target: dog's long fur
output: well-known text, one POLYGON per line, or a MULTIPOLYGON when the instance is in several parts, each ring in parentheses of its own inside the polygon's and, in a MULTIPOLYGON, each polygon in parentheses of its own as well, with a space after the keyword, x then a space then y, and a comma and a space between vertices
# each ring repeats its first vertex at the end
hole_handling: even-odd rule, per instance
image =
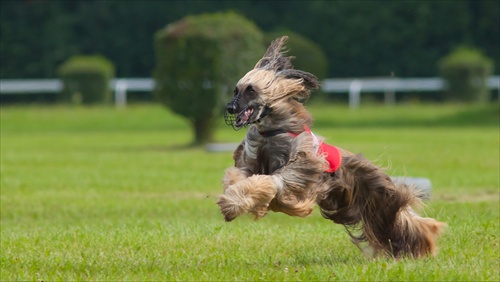
POLYGON ((295 216, 304 217, 310 214, 317 203, 324 217, 345 226, 354 243, 364 252, 371 255, 387 254, 396 258, 403 256, 418 257, 436 254, 436 240, 445 224, 432 219, 419 216, 412 208, 420 206, 421 202, 417 190, 405 185, 396 186, 382 170, 363 157, 341 149, 342 157, 342 166, 334 173, 324 172, 328 165, 323 155, 317 153, 317 140, 304 128, 312 126, 312 118, 300 101, 308 98, 311 90, 318 89, 318 82, 315 76, 306 72, 294 69, 290 59, 282 49, 288 37, 280 37, 273 42, 261 60, 236 85, 234 100, 228 104, 228 110, 238 115, 237 128, 251 123, 246 136, 233 154, 235 166, 227 169, 223 180, 224 194, 219 197, 218 205, 227 222, 242 214, 251 213, 258 219, 266 215, 269 210, 295 216), (266 136, 262 133, 280 130, 285 133, 266 136))

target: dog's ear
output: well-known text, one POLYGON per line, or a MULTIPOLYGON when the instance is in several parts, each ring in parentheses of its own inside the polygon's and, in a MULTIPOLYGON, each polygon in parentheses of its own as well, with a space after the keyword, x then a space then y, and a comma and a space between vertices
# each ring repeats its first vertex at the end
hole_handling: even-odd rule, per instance
POLYGON ((288 39, 288 36, 283 36, 276 39, 271 43, 263 57, 256 65, 255 68, 259 68, 263 69, 272 70, 276 72, 280 76, 290 79, 302 79, 304 87, 309 90, 313 90, 319 88, 319 83, 317 78, 312 74, 304 71, 298 70, 293 69, 293 66, 291 62, 294 57, 292 56, 286 56, 287 50, 283 49, 288 39))
POLYGON ((292 69, 285 69, 277 74, 288 79, 302 79, 304 87, 309 90, 314 90, 319 88, 319 82, 316 76, 308 72, 292 69))
POLYGON ((283 48, 289 36, 283 36, 276 39, 271 43, 263 57, 263 58, 258 61, 254 68, 259 68, 273 70, 277 72, 284 70, 293 68, 291 61, 294 57, 290 56, 286 56, 286 50, 283 48))

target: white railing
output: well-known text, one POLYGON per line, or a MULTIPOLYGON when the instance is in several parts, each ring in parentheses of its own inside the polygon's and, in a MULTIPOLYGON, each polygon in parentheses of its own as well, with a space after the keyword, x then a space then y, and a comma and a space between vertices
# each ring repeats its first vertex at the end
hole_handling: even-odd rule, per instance
MULTIPOLYGON (((351 108, 355 108, 359 107, 360 101, 360 96, 362 91, 369 92, 384 92, 384 100, 386 104, 395 104, 395 92, 408 92, 417 91, 421 92, 440 91, 446 89, 447 85, 445 81, 440 78, 432 77, 430 78, 369 78, 359 79, 355 78, 351 79, 325 79, 322 84, 322 91, 329 93, 349 93, 349 104, 351 108)), ((492 76, 488 78, 487 84, 490 89, 499 91, 500 87, 500 76, 492 76)))
POLYGON ((41 93, 56 93, 62 90, 62 82, 57 79, 2 79, 0 82, 0 94, 8 93, 11 94, 18 94, 41 93))
POLYGON ((151 92, 154 88, 154 80, 150 78, 122 78, 120 79, 113 79, 110 84, 110 86, 114 91, 115 101, 115 105, 119 107, 125 106, 127 102, 127 91, 151 92))
MULTIPOLYGON (((440 91, 446 88, 446 82, 440 78, 433 77, 431 78, 359 78, 325 79, 322 83, 322 91, 329 93, 349 93, 349 106, 355 108, 359 107, 361 94, 363 92, 383 92, 385 103, 390 104, 395 103, 395 93, 415 91, 423 92, 428 91, 440 91)), ((62 82, 57 79, 2 79, 0 82, 0 94, 59 93, 62 88, 62 82)), ((114 91, 115 103, 118 106, 125 106, 127 102, 127 91, 148 92, 154 90, 154 80, 150 78, 118 78, 111 81, 109 86, 114 91)), ((490 89, 499 91, 500 87, 500 76, 490 76, 487 82, 490 89)))
MULTIPOLYGON (((63 86, 61 80, 57 79, 0 79, 0 94, 31 94, 42 93, 57 94, 62 90, 63 86)), ((114 100, 116 106, 125 106, 127 102, 127 91, 149 92, 154 89, 154 80, 150 78, 120 78, 118 79, 112 79, 109 86, 114 92, 114 100)))

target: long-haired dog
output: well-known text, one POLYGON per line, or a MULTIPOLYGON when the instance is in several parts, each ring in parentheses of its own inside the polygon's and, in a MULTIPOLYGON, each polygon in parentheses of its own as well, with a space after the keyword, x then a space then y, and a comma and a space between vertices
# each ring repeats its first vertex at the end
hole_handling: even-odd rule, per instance
POLYGON ((289 57, 283 47, 288 37, 284 36, 273 41, 266 52, 253 69, 240 79, 234 91, 234 99, 226 106, 225 121, 237 129, 249 125, 246 136, 233 154, 235 165, 227 169, 223 181, 224 193, 217 202, 226 221, 230 221, 243 214, 251 213, 258 219, 266 215, 269 210, 295 216, 304 217, 309 215, 317 203, 324 217, 344 226, 355 244, 367 255, 387 254, 396 258, 404 256, 417 257, 436 254, 436 240, 445 224, 432 219, 419 216, 412 208, 422 204, 417 190, 403 184, 396 186, 388 175, 362 156, 325 144, 311 132, 312 118, 301 102, 309 97, 310 91, 318 88, 319 83, 315 76, 307 72, 294 69, 289 57))

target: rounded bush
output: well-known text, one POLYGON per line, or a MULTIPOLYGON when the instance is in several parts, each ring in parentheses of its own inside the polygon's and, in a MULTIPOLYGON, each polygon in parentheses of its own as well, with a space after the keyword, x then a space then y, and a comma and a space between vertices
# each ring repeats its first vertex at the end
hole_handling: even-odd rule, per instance
POLYGON ((110 81, 114 75, 114 66, 109 60, 101 56, 75 56, 70 58, 59 67, 58 71, 63 83, 63 89, 61 95, 63 101, 78 104, 85 104, 106 103, 110 101, 110 96, 111 92, 109 86, 110 81))
POLYGON ((487 102, 490 97, 490 92, 487 83, 487 78, 491 75, 493 68, 492 60, 483 55, 478 49, 463 47, 459 47, 439 61, 439 67, 441 75, 446 81, 448 85, 446 92, 446 98, 451 101, 474 102, 487 102))
POLYGON ((179 21, 173 23, 158 31, 155 35, 156 67, 154 71, 155 87, 154 96, 174 112, 185 117, 191 122, 195 137, 194 144, 201 144, 210 141, 215 123, 215 118, 222 114, 225 104, 231 99, 234 86, 241 76, 251 69, 264 52, 261 32, 252 22, 237 14, 228 12, 185 17, 179 21))

